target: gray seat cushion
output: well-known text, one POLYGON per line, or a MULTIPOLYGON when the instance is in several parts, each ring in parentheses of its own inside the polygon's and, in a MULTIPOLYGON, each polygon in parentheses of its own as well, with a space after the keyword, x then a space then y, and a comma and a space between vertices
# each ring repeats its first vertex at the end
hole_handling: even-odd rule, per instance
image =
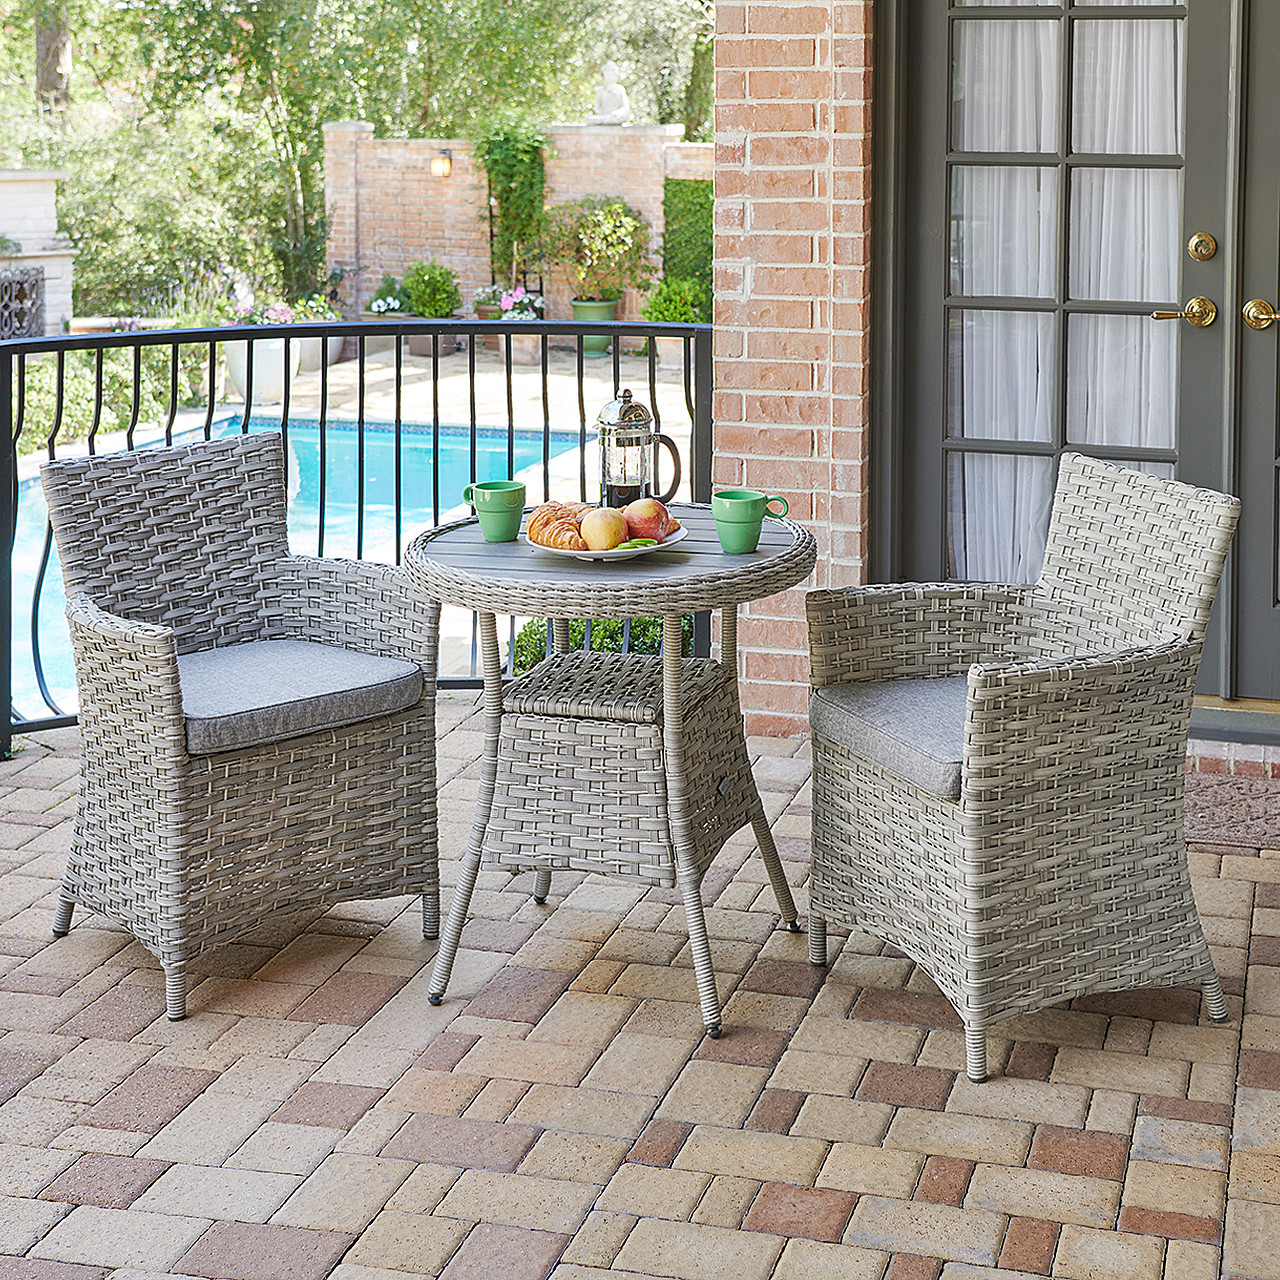
POLYGON ((809 717, 814 735, 824 737, 940 799, 959 800, 967 688, 967 676, 832 685, 812 691, 809 717))
POLYGON ((425 685, 420 667, 404 660, 361 653, 306 641, 271 640, 217 648, 182 655, 178 659, 188 751, 195 756, 265 744, 324 729, 351 724, 411 707, 420 700, 425 685))

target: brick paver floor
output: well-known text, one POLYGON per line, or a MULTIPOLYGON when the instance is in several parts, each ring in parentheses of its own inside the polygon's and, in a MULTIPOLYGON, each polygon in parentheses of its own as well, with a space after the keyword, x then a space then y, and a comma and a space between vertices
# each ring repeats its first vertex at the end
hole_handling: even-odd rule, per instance
MULTIPOLYGON (((448 995, 437 1009, 424 998, 435 944, 422 941, 416 900, 348 904, 322 916, 272 925, 203 959, 183 1023, 165 1021, 161 972, 146 950, 101 918, 82 914, 66 940, 49 934, 76 793, 74 730, 28 737, 0 783, 0 1280, 152 1280, 175 1275, 221 1280, 482 1280, 588 1280, 605 1276, 729 1280, 985 1280, 1044 1275, 1075 1280, 1277 1280, 1280 1259, 1280 850, 1195 846, 1197 896, 1234 1018, 1221 1028, 1201 1020, 1196 991, 1135 992, 1085 1000, 1001 1025, 991 1037, 992 1080, 969 1085, 958 1021, 927 978, 901 955, 860 933, 835 938, 826 975, 806 964, 805 938, 779 930, 762 864, 747 834, 734 838, 707 875, 708 926, 726 1005, 723 1038, 704 1040, 678 895, 584 875, 557 875, 545 907, 531 901, 532 877, 483 872, 448 995)), ((803 912, 810 802, 806 743, 752 739, 757 778, 803 912)), ((441 695, 443 878, 451 887, 469 824, 481 737, 471 695, 441 695)))

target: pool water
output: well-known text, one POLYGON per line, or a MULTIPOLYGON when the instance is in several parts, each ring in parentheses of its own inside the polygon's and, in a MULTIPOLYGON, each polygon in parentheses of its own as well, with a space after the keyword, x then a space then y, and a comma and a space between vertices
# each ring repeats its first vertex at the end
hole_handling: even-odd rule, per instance
MULTIPOLYGON (((396 560, 396 452, 393 426, 366 422, 362 441, 353 424, 327 422, 323 435, 324 521, 320 540, 321 435, 317 421, 290 420, 287 437, 288 528, 291 549, 298 554, 359 558, 390 563, 396 560), (360 516, 360 474, 363 478, 363 520, 360 516)), ((39 594, 39 640, 44 679, 57 711, 50 711, 39 689, 32 652, 31 615, 47 533, 47 511, 38 477, 21 483, 13 560, 13 702, 19 716, 31 719, 75 712, 76 700, 62 580, 55 550, 50 551, 39 594)), ((467 514, 460 495, 468 482, 507 478, 533 467, 539 480, 530 480, 530 501, 540 497, 540 471, 544 445, 542 432, 514 432, 513 467, 510 471, 506 428, 477 428, 473 472, 470 428, 441 425, 437 489, 432 427, 402 423, 399 480, 401 549, 427 526, 467 514)), ((552 459, 578 447, 577 430, 551 432, 549 452, 552 459)), ((214 436, 238 435, 242 419, 237 416, 213 424, 214 436)), ((280 430, 280 421, 250 419, 250 431, 280 430)), ((202 431, 174 437, 177 444, 201 438, 202 431)))

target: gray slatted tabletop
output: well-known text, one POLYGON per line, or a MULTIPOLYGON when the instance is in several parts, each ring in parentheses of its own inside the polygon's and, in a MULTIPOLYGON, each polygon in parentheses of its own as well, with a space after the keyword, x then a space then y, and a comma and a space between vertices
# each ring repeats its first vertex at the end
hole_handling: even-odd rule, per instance
POLYGON ((688 533, 678 542, 630 559, 585 560, 535 547, 524 539, 504 544, 486 543, 474 518, 424 533, 409 545, 403 566, 411 579, 435 600, 477 611, 484 671, 485 743, 474 824, 428 990, 433 1005, 443 998, 483 855, 507 866, 536 868, 535 901, 548 896, 552 867, 572 867, 681 887, 703 1017, 709 1035, 719 1035, 720 1012, 700 892, 701 876, 727 837, 750 821, 787 927, 798 930, 797 914, 750 770, 737 695, 736 607, 794 586, 810 574, 817 556, 813 535, 791 520, 766 519, 756 552, 727 556, 720 547, 710 506, 682 504, 670 507, 688 533), (663 657, 568 654, 568 619, 648 616, 663 618, 663 657), (514 683, 504 696, 495 613, 553 618, 556 652, 514 683), (681 618, 685 613, 713 609, 721 611, 721 661, 681 658, 681 618), (613 756, 606 770, 581 767, 604 752, 613 756), (657 775, 634 762, 660 756, 657 775), (635 698, 632 706, 619 708, 619 696, 635 698), (605 813, 629 814, 616 825, 605 813))

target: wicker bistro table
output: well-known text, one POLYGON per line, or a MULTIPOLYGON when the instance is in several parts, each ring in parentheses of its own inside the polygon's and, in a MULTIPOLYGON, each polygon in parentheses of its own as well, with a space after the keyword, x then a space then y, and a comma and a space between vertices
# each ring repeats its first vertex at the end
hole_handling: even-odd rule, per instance
POLYGON ((429 1001, 439 1005, 448 982, 481 862, 536 871, 534 898, 545 901, 553 869, 587 870, 681 889, 701 1008, 708 1035, 719 1035, 720 1012, 700 891, 703 874, 727 838, 751 823, 784 920, 798 932, 797 914, 750 769, 736 688, 736 606, 779 592, 807 578, 817 558, 813 536, 792 520, 766 520, 757 552, 730 556, 721 552, 709 506, 672 506, 688 533, 681 543, 628 560, 586 561, 548 552, 526 543, 487 544, 473 519, 423 533, 409 546, 403 567, 430 597, 478 613, 484 676, 485 735, 481 782, 472 831, 429 985, 429 1001), (663 618, 663 657, 569 651, 569 618, 657 616, 663 618), (555 652, 503 689, 495 619, 497 612, 552 618, 555 652), (721 613, 721 659, 681 658, 681 615, 714 608, 721 613))

